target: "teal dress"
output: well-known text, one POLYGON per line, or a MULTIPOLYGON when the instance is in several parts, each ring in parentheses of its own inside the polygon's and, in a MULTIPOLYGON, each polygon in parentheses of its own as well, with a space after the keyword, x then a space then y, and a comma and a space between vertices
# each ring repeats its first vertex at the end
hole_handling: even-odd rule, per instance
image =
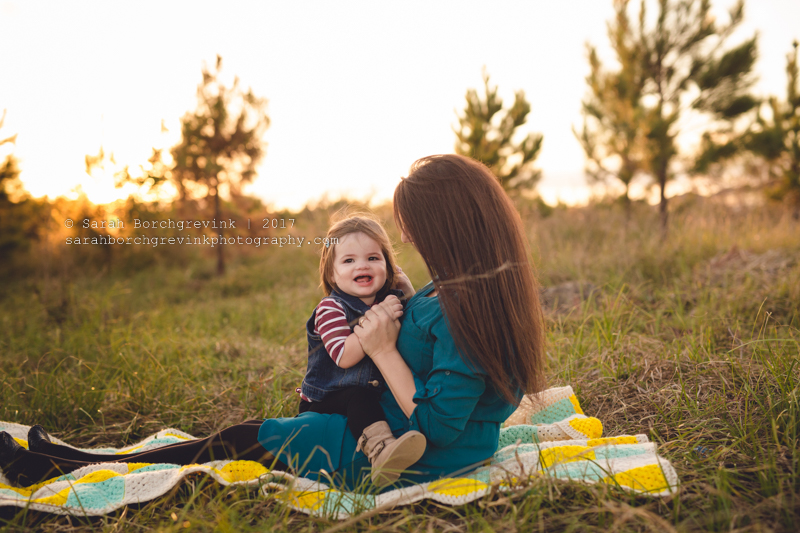
MULTIPOLYGON (((427 448, 421 459, 402 476, 403 483, 419 483, 469 471, 480 465, 493 455, 498 443, 500 425, 517 407, 504 400, 492 387, 485 372, 477 365, 464 361, 457 350, 437 298, 427 296, 434 288, 430 282, 407 302, 396 346, 414 376, 416 391, 413 399, 417 407, 408 419, 388 389, 380 401, 387 420, 395 437, 416 429, 427 437, 427 448)), ((259 442, 282 462, 288 464, 302 476, 314 478, 351 488, 368 479, 370 464, 362 452, 356 452, 356 441, 347 429, 345 417, 306 412, 294 418, 269 419, 264 421, 259 432, 259 442)))

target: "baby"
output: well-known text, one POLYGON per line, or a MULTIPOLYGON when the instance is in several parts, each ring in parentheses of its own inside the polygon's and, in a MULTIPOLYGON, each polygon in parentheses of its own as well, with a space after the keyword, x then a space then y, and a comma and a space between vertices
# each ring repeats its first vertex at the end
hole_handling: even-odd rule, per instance
POLYGON ((352 216, 336 223, 328 231, 320 262, 321 284, 327 296, 316 307, 306 325, 309 348, 307 371, 301 387, 297 389, 301 397, 299 412, 311 412, 345 415, 348 420, 348 427, 358 442, 358 449, 366 454, 373 468, 371 477, 374 484, 381 488, 397 480, 401 472, 419 460, 426 448, 426 438, 418 431, 410 431, 395 440, 380 405, 380 398, 385 386, 385 380, 371 359, 367 357, 353 328, 369 308, 384 301, 390 304, 395 318, 402 316, 403 305, 398 297, 413 295, 414 290, 409 280, 396 265, 392 246, 384 229, 377 221, 361 216, 352 216))

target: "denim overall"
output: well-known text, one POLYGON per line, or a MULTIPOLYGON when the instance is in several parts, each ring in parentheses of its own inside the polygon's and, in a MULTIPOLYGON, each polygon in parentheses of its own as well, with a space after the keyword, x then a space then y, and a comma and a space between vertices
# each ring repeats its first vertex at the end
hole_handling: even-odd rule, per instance
MULTIPOLYGON (((354 386, 369 388, 385 387, 385 380, 371 359, 367 356, 350 368, 345 369, 337 366, 326 350, 321 336, 314 333, 316 313, 316 308, 306 324, 309 351, 307 371, 301 387, 302 393, 313 402, 319 402, 330 392, 354 386)), ((329 297, 337 301, 342 306, 351 329, 351 333, 359 318, 365 314, 370 307, 358 298, 335 290, 329 297)), ((398 290, 390 290, 388 294, 393 294, 399 298, 403 298, 403 292, 398 290)))

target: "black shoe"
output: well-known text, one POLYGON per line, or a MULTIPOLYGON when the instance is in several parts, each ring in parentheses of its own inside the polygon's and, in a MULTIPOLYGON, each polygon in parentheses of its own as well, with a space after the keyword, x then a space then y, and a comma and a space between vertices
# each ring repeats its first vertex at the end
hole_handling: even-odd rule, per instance
POLYGON ((41 451, 42 445, 45 444, 51 444, 52 442, 49 436, 45 430, 41 425, 38 424, 31 427, 28 433, 28 450, 36 452, 41 451))
POLYGON ((7 473, 8 468, 13 461, 18 450, 23 449, 9 433, 4 431, 0 433, 0 468, 7 473))

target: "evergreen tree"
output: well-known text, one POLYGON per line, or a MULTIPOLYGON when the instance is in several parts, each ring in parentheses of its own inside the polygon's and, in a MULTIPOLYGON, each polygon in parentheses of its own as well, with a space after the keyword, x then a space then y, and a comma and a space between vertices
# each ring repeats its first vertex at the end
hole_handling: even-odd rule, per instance
MULTIPOLYGON (((257 97, 250 91, 244 92, 238 87, 238 78, 229 89, 218 78, 222 63, 222 58, 218 55, 214 72, 203 67, 203 80, 197 90, 198 104, 195 110, 184 115, 181 121, 181 142, 171 149, 174 162, 172 176, 184 198, 188 187, 200 185, 206 189, 213 202, 215 220, 221 221, 221 204, 220 195, 223 188, 235 191, 244 183, 251 181, 255 176, 255 167, 265 154, 265 144, 261 139, 269 124, 269 119, 266 113, 266 100, 257 97)), ((222 275, 225 269, 223 246, 217 246, 217 274, 222 275)), ((153 155, 155 163, 161 160, 158 153, 153 155)), ((224 234, 223 229, 217 229, 218 234, 224 234)))
MULTIPOLYGON (((121 167, 117 164, 113 152, 106 154, 104 147, 101 145, 97 154, 85 154, 85 172, 90 176, 94 175, 95 170, 100 170, 105 173, 107 169, 112 173, 116 187, 120 188, 127 184, 132 184, 139 188, 138 195, 143 196, 150 192, 155 192, 164 184, 170 182, 173 176, 173 171, 170 165, 163 160, 164 149, 152 148, 152 153, 148 161, 148 165, 138 165, 140 170, 138 176, 134 177, 130 172, 130 168, 127 164, 121 167)), ((173 182, 182 194, 186 191, 177 182, 173 182)))
MULTIPOLYGON (((17 252, 26 250, 34 240, 38 238, 49 219, 49 211, 47 201, 32 199, 19 178, 20 174, 19 162, 12 151, 6 155, 0 164, 0 254, 5 258, 9 258, 17 252)), ((0 146, 16 143, 17 134, 0 139, 0 146)), ((5 109, 0 120, 0 127, 2 129, 6 115, 5 109)))
POLYGON ((685 99, 693 92, 697 95, 690 107, 710 121, 709 132, 729 131, 732 122, 755 107, 757 101, 746 92, 753 80, 751 74, 756 57, 756 37, 732 48, 724 49, 727 39, 743 20, 744 4, 741 0, 730 10, 728 23, 719 26, 712 15, 710 0, 658 0, 658 11, 654 27, 647 29, 645 0, 641 1, 638 30, 633 34, 642 51, 646 82, 642 97, 648 103, 646 115, 648 144, 648 166, 660 189, 660 212, 662 231, 666 235, 668 217, 665 190, 667 182, 676 172, 675 161, 678 151, 675 140, 681 129, 681 118, 686 114, 685 99))
POLYGON ((745 145, 748 149, 768 163, 771 176, 775 183, 768 191, 774 198, 784 200, 792 210, 792 214, 795 219, 800 218, 800 85, 798 81, 798 43, 796 40, 793 44, 793 51, 787 55, 787 96, 785 102, 781 102, 774 96, 769 98, 770 120, 758 115, 756 129, 746 138, 745 145))
POLYGON ((541 171, 533 168, 533 164, 540 151, 543 138, 541 134, 528 134, 519 144, 513 141, 514 133, 525 123, 530 107, 522 90, 516 92, 513 105, 504 112, 502 99, 497 94, 498 88, 489 85, 489 76, 484 69, 483 76, 485 96, 482 100, 475 89, 468 89, 466 96, 467 103, 463 115, 458 117, 460 126, 458 130, 454 129, 457 139, 454 152, 481 161, 489 167, 507 192, 514 194, 533 189, 541 177, 541 171))
MULTIPOLYGON (((8 188, 12 187, 19 175, 18 163, 16 157, 10 152, 4 159, 0 167, 0 201, 5 202, 9 201, 9 192, 8 188)), ((8 144, 15 144, 17 135, 15 135, 0 140, 0 146, 8 144)), ((6 110, 4 110, 0 123, 0 128, 2 128, 6 117, 6 110)))
POLYGON ((590 182, 605 183, 616 180, 626 188, 623 197, 626 213, 630 214, 630 202, 629 189, 631 182, 647 168, 645 109, 642 103, 642 94, 645 81, 641 49, 633 38, 627 11, 628 0, 615 3, 616 17, 608 26, 608 35, 619 65, 619 69, 612 71, 603 67, 595 47, 588 45, 588 56, 591 71, 587 79, 589 93, 582 103, 583 127, 579 132, 573 127, 573 131, 583 148, 587 159, 585 170, 590 182))
POLYGON ((113 152, 107 154, 104 147, 101 145, 96 155, 88 154, 85 155, 85 171, 88 176, 93 176, 96 169, 105 173, 107 169, 113 172, 116 187, 120 187, 129 182, 138 184, 138 180, 131 177, 129 173, 129 168, 127 165, 119 169, 113 152))
MULTIPOLYGON (((0 252, 7 254, 15 250, 26 246, 25 234, 23 221, 19 217, 20 207, 15 200, 24 200, 24 198, 13 198, 20 195, 21 185, 18 178, 20 173, 18 161, 12 152, 5 156, 0 166, 0 252)), ((0 140, 0 145, 15 144, 17 134, 0 140)), ((0 129, 4 125, 6 114, 5 109, 0 120, 0 129)))

